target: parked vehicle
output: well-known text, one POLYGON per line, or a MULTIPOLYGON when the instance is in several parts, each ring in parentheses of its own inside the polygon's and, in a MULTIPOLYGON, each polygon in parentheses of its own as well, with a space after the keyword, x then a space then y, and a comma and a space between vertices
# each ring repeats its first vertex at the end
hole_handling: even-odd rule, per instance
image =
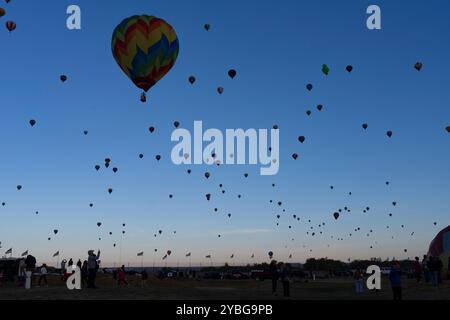
POLYGON ((272 278, 271 273, 270 274, 269 270, 252 270, 251 273, 251 279, 259 280, 262 281, 267 280, 272 278))

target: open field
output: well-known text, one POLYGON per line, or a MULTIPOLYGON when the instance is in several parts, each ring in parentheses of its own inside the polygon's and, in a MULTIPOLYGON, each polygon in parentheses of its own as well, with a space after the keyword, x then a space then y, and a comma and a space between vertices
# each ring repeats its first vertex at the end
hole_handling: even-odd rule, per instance
MULTIPOLYGON (((0 299, 70 299, 85 300, 89 299, 136 300, 146 299, 155 300, 195 300, 199 299, 220 300, 258 300, 285 299, 282 295, 282 287, 280 282, 277 296, 271 295, 271 281, 243 280, 203 280, 181 279, 162 279, 150 278, 144 288, 141 284, 140 279, 136 277, 128 277, 129 286, 117 287, 111 278, 100 274, 97 283, 99 289, 86 289, 79 291, 70 291, 57 278, 49 278, 49 287, 35 287, 29 290, 8 285, 0 286, 0 299)), ((353 279, 347 279, 335 279, 319 280, 312 282, 297 281, 291 284, 291 299, 314 300, 331 300, 336 299, 353 300, 391 300, 391 292, 388 281, 383 279, 381 292, 366 292, 360 295, 354 293, 353 279)), ((439 289, 434 288, 429 284, 418 284, 413 280, 404 280, 404 300, 430 300, 441 299, 450 300, 450 281, 444 282, 439 289)))

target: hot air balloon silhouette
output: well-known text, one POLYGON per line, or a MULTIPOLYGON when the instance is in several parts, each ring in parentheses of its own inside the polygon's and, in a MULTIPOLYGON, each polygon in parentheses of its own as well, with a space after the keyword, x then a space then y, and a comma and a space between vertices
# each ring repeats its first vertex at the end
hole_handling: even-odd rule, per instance
POLYGON ((175 30, 164 20, 154 16, 142 15, 136 15, 125 19, 117 26, 113 33, 112 40, 112 50, 114 58, 122 70, 132 81, 136 86, 146 92, 151 88, 169 72, 175 64, 179 51, 179 42, 175 30))

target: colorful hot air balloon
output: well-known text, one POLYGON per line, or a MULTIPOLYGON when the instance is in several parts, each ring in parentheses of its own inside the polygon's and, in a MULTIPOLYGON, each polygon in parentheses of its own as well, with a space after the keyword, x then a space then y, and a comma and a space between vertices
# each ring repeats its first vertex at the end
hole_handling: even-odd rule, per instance
POLYGON ((117 26, 113 33, 112 40, 112 49, 113 55, 116 61, 125 74, 131 79, 136 86, 146 92, 151 88, 169 72, 174 65, 179 53, 179 42, 175 30, 164 20, 153 16, 143 15, 140 16, 136 15, 125 19, 117 26))
POLYGON ((448 270, 449 266, 450 250, 450 225, 449 225, 438 233, 432 241, 429 247, 428 256, 439 257, 444 265, 443 270, 448 270))
POLYGON ((447 132, 450 133, 450 126, 447 126, 446 129, 447 132))
POLYGON ((4 9, 0 7, 0 17, 4 16, 6 13, 5 9, 4 9))
POLYGON ((6 23, 6 27, 10 33, 11 32, 14 31, 16 28, 16 23, 12 21, 7 21, 6 23))

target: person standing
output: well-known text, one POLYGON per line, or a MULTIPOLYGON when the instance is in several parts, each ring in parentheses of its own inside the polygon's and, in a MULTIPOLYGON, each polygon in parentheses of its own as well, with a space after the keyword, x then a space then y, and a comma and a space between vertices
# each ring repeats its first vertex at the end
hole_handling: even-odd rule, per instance
POLYGON ((423 256, 422 264, 422 268, 425 282, 428 283, 430 281, 430 277, 428 265, 428 256, 426 255, 423 256))
POLYGON ((414 267, 415 271, 415 277, 417 281, 417 283, 420 283, 421 281, 422 269, 419 257, 415 257, 415 263, 414 267))
POLYGON ((281 266, 281 276, 283 288, 283 293, 284 297, 290 297, 290 267, 288 264, 282 263, 281 266))
POLYGON ((392 267, 390 271, 389 278, 393 292, 393 300, 402 300, 402 288, 401 275, 401 271, 400 264, 396 261, 393 267, 392 267))
POLYGON ((437 281, 438 285, 442 284, 442 273, 444 265, 443 264, 442 259, 441 261, 440 257, 436 257, 436 263, 437 277, 437 281))
POLYGON ((122 283, 126 285, 128 285, 128 282, 126 280, 126 274, 125 267, 123 264, 122 267, 118 269, 117 276, 118 282, 117 282, 119 287, 121 284, 122 283))
POLYGON ((354 274, 355 284, 355 290, 357 294, 363 293, 364 291, 364 282, 363 284, 364 279, 361 270, 356 270, 354 274))
POLYGON ((272 282, 272 294, 275 295, 276 295, 277 291, 277 286, 279 275, 278 271, 277 262, 276 260, 272 260, 269 267, 269 271, 271 276, 272 282))
POLYGON ((428 266, 430 274, 431 282, 434 287, 438 287, 439 283, 438 278, 438 267, 436 258, 434 256, 430 256, 428 263, 428 266))
POLYGON ((89 261, 85 260, 82 265, 81 269, 81 273, 82 285, 84 288, 85 284, 89 284, 89 279, 88 281, 89 275, 88 266, 88 262, 89 261))
POLYGON ((40 275, 38 285, 39 286, 41 285, 41 281, 44 280, 46 286, 48 286, 47 277, 47 272, 48 274, 46 263, 45 265, 44 263, 40 269, 40 275))
POLYGON ((89 250, 88 253, 88 261, 87 259, 88 265, 88 288, 96 288, 95 282, 96 280, 96 275, 98 266, 97 261, 100 257, 100 250, 98 250, 97 255, 94 254, 94 250, 89 250))

